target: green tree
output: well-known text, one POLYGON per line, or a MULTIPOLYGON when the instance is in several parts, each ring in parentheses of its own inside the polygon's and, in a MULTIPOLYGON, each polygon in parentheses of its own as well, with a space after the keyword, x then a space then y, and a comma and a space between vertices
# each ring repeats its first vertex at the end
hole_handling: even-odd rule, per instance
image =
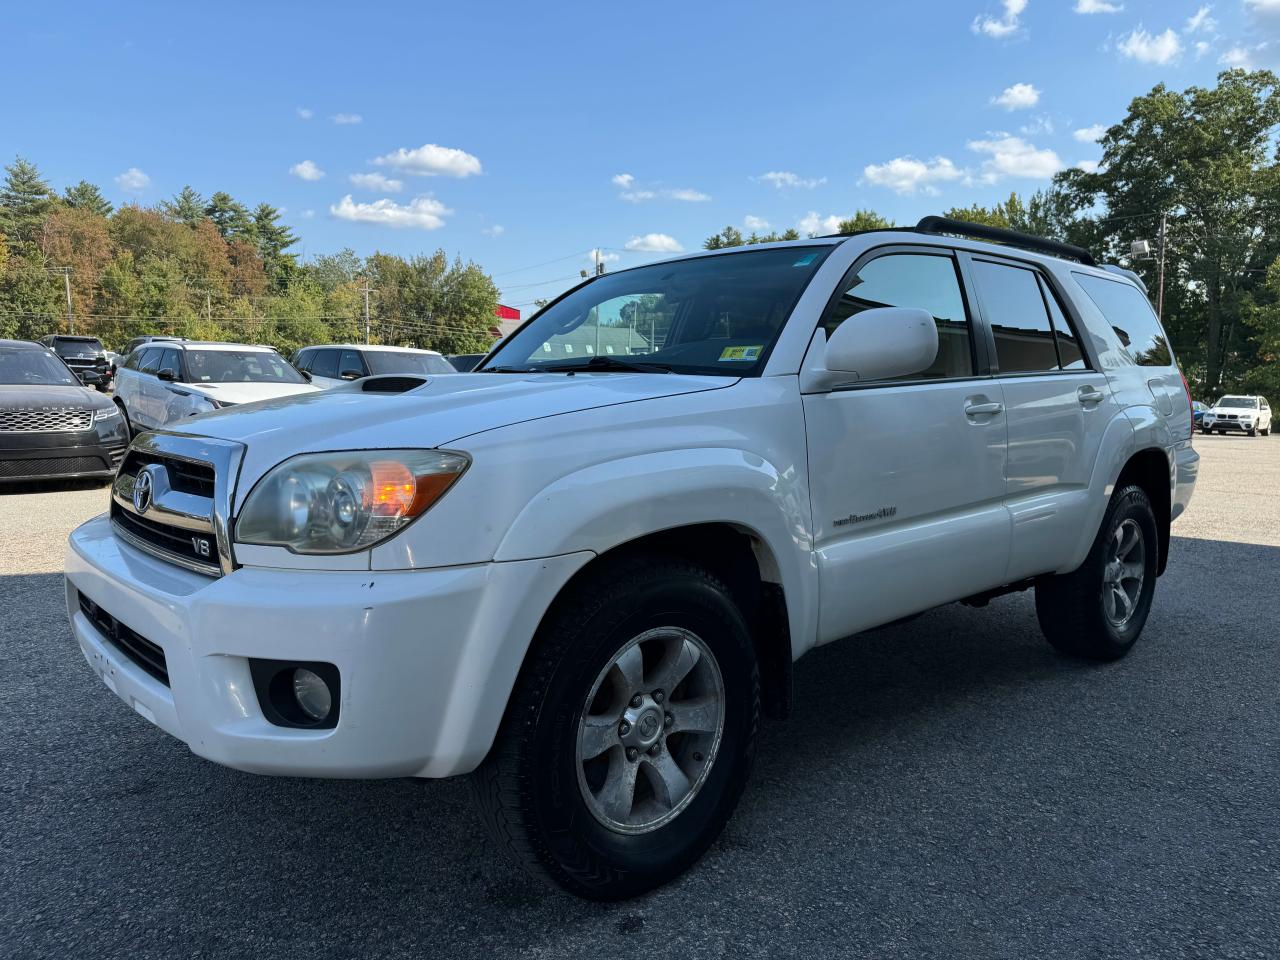
POLYGON ((852 217, 841 221, 837 233, 855 233, 865 231, 891 228, 895 224, 875 211, 858 209, 852 217))
POLYGON ((267 277, 277 289, 283 291, 296 269, 296 258, 284 251, 298 241, 289 227, 279 222, 280 216, 278 209, 264 202, 256 207, 253 214, 254 234, 267 277))
POLYGON ((203 197, 188 184, 170 201, 162 201, 160 205, 162 211, 173 219, 188 226, 193 227, 206 218, 206 204, 203 197))
POLYGON ((744 244, 744 238, 740 230, 730 225, 725 227, 720 232, 709 237, 703 242, 704 249, 712 250, 740 246, 744 244))
POLYGON ((4 233, 12 246, 34 242, 43 218, 55 201, 52 189, 41 176, 36 166, 21 157, 17 157, 13 163, 5 167, 6 175, 3 187, 0 191, 0 233, 4 233))
POLYGON ((254 232, 254 222, 246 207, 235 200, 227 193, 220 191, 213 194, 204 210, 204 215, 214 223, 224 240, 242 239, 252 239, 254 232))
POLYGON ((111 214, 113 207, 111 203, 106 200, 97 186, 82 179, 78 184, 65 188, 63 196, 64 203, 69 207, 86 211, 99 217, 105 218, 111 214))

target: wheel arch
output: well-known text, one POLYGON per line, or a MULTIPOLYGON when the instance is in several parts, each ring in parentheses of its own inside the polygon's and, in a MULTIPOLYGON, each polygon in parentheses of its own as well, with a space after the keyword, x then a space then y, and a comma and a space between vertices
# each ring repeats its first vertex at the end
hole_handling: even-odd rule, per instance
POLYGON ((1143 489, 1151 503, 1156 519, 1159 539, 1157 575, 1162 575, 1166 569, 1170 545, 1173 474, 1174 466, 1165 450, 1158 447, 1147 447, 1137 451, 1130 457, 1121 470, 1114 489, 1118 491, 1129 485, 1136 485, 1143 489))

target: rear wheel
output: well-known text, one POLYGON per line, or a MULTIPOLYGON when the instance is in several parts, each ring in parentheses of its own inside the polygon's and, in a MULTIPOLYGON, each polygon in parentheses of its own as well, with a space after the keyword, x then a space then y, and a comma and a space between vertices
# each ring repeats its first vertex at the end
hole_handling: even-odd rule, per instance
POLYGON ((1127 486, 1114 493, 1095 541, 1084 563, 1073 573, 1044 579, 1036 585, 1036 611, 1042 631, 1052 645, 1065 654, 1103 661, 1116 660, 1128 653, 1140 635, 1150 611, 1155 586, 1159 544, 1155 517, 1147 494, 1138 486, 1127 486))
POLYGON ((649 556, 611 562, 573 586, 551 611, 526 660, 492 751, 472 779, 479 807, 494 840, 526 868, 577 895, 598 901, 637 896, 675 877, 697 860, 723 829, 744 788, 754 752, 759 711, 759 678, 748 628, 725 585, 706 570, 678 559, 649 556))

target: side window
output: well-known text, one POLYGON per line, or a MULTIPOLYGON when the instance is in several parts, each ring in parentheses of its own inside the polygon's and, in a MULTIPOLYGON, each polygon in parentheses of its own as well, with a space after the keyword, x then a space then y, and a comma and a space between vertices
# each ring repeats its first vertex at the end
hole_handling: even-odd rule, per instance
POLYGON ((305 349, 296 352, 292 359, 292 363, 298 370, 303 371, 309 370, 309 364, 315 352, 309 349, 305 349))
POLYGON ((1067 370, 1080 370, 1088 369, 1078 337, 1073 327, 1062 311, 1059 301, 1043 276, 1039 280, 1043 297, 1048 306, 1056 337, 1059 359, 1062 369, 1067 370))
POLYGON ((1053 328, 1036 273, 1028 269, 975 259, 973 263, 974 277, 983 311, 994 336, 998 371, 1002 374, 1051 371, 1060 369, 1053 328))
POLYGON ((309 371, 315 376, 336 379, 338 375, 338 351, 326 349, 316 351, 309 371))
POLYGON ((162 351, 157 348, 150 348, 143 351, 140 356, 138 368, 140 372, 148 374, 155 374, 159 367, 162 351))
POLYGON ((177 376, 181 376, 181 359, 177 350, 170 348, 165 348, 161 353, 158 369, 163 370, 170 370, 177 376))
POLYGON ((123 365, 125 369, 135 370, 138 368, 141 351, 135 350, 129 353, 123 365))
POLYGON ((363 360, 359 352, 354 350, 343 350, 340 355, 340 359, 338 365, 339 376, 348 372, 353 371, 357 373, 362 377, 367 375, 367 371, 363 360))
POLYGON ((955 263, 952 257, 942 254, 893 253, 866 262, 842 291, 834 308, 822 322, 828 336, 847 318, 867 309, 888 306, 925 308, 934 318, 938 331, 938 352, 934 362, 929 368, 910 378, 926 380, 973 376, 974 370, 971 343, 971 331, 955 263))
POLYGON ((1134 286, 1127 281, 1073 272, 1074 278, 1111 326, 1123 347, 1136 364, 1144 366, 1172 366, 1173 359, 1167 338, 1155 313, 1146 297, 1134 286))

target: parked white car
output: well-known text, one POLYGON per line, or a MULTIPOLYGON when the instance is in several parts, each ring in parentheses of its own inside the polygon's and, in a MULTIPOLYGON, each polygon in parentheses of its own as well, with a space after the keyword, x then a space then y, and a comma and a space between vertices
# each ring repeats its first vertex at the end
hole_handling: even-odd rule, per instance
POLYGON ((90 665, 126 704, 204 757, 246 771, 314 777, 474 777, 476 804, 502 849, 574 893, 599 900, 632 896, 672 878, 698 859, 728 820, 748 778, 761 713, 785 717, 793 700, 792 661, 814 647, 956 600, 982 605, 999 594, 1033 587, 1041 629, 1059 651, 1100 661, 1123 657, 1143 631, 1170 548, 1170 523, 1188 507, 1197 473, 1189 396, 1158 320, 1133 275, 1096 266, 1084 250, 930 217, 912 229, 705 252, 595 277, 553 302, 510 336, 478 372, 424 379, 373 377, 312 397, 210 416, 135 440, 115 482, 110 512, 77 528, 66 552, 67 600, 74 634, 90 665))
POLYGON ((1250 436, 1268 436, 1271 431, 1271 410, 1265 396, 1227 395, 1221 398, 1202 416, 1201 427, 1203 433, 1237 431, 1243 432, 1250 436))
POLYGON ((319 391, 277 352, 269 347, 241 344, 159 341, 136 347, 116 373, 115 399, 133 433, 160 428, 188 419, 194 415, 256 401, 319 391))
POLYGON ((335 387, 370 376, 389 375, 425 376, 457 373, 456 369, 440 352, 392 346, 376 346, 341 344, 303 347, 294 355, 293 362, 297 368, 308 373, 313 384, 324 389, 335 387))

